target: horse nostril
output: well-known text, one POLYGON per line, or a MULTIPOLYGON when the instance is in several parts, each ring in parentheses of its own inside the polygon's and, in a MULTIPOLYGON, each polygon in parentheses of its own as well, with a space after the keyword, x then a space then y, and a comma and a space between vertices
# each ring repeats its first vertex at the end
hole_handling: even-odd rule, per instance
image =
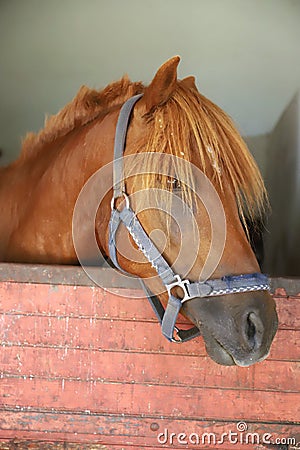
POLYGON ((252 348, 254 348, 255 344, 255 338, 256 330, 255 325, 251 319, 251 315, 254 313, 249 313, 251 314, 248 314, 246 322, 246 336, 247 340, 251 347, 252 348))
POLYGON ((260 318, 256 313, 252 312, 247 314, 246 318, 245 327, 245 331, 244 331, 247 344, 248 344, 251 350, 257 350, 260 346, 262 342, 263 331, 264 329, 263 324, 260 318))

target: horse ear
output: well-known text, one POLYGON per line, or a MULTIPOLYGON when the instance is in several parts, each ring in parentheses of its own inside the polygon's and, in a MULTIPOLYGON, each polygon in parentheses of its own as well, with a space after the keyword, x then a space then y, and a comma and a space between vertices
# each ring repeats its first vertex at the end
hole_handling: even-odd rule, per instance
POLYGON ((195 77, 193 76, 188 76, 180 81, 180 84, 185 87, 189 89, 197 90, 197 88, 195 82, 195 77))
POLYGON ((147 113, 153 108, 160 105, 164 104, 169 98, 172 94, 175 89, 177 81, 177 67, 180 60, 180 56, 175 56, 164 63, 158 70, 155 76, 149 86, 145 90, 143 98, 143 101, 146 107, 147 113))

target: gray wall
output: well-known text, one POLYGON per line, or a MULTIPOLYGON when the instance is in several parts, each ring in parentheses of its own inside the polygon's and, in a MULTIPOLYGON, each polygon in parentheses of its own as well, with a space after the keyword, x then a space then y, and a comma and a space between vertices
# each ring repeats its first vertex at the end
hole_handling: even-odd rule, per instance
POLYGON ((267 150, 269 143, 270 137, 270 133, 265 133, 267 134, 263 134, 255 136, 245 136, 244 139, 247 144, 249 149, 253 155, 261 171, 263 177, 265 177, 265 173, 267 165, 267 150))
POLYGON ((300 94, 298 93, 293 99, 286 109, 271 135, 266 155, 266 166, 265 175, 266 183, 270 197, 272 211, 265 235, 266 250, 265 255, 265 270, 274 275, 289 275, 300 276, 300 94))
POLYGON ((196 76, 199 90, 227 111, 237 123, 244 136, 259 136, 270 132, 287 104, 300 86, 299 46, 300 38, 300 0, 68 0, 0 0, 0 146, 5 151, 3 162, 13 159, 19 152, 21 138, 28 130, 38 130, 43 124, 45 113, 53 114, 74 96, 81 84, 87 84, 93 87, 102 87, 126 73, 133 79, 149 82, 158 67, 169 57, 178 54, 183 58, 178 71, 181 77, 192 74, 196 76))

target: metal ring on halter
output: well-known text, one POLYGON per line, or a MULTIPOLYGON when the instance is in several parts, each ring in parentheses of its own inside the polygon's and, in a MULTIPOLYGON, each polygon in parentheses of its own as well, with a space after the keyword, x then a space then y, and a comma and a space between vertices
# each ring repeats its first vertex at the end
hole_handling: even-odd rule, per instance
POLYGON ((174 337, 174 335, 171 339, 171 342, 176 343, 181 343, 183 342, 179 335, 180 330, 175 326, 174 325, 174 330, 177 334, 177 338, 174 337))
POLYGON ((116 209, 117 209, 115 205, 116 200, 123 197, 123 198, 125 201, 125 208, 128 209, 130 205, 129 199, 128 195, 124 192, 122 192, 122 196, 116 197, 113 196, 111 202, 111 209, 112 211, 116 209))

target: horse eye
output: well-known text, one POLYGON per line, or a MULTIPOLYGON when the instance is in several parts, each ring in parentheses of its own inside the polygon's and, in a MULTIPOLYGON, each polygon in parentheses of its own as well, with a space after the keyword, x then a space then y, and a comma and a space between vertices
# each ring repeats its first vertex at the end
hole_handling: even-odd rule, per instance
POLYGON ((172 191, 180 191, 182 188, 180 181, 177 178, 169 177, 167 180, 168 185, 172 191))

